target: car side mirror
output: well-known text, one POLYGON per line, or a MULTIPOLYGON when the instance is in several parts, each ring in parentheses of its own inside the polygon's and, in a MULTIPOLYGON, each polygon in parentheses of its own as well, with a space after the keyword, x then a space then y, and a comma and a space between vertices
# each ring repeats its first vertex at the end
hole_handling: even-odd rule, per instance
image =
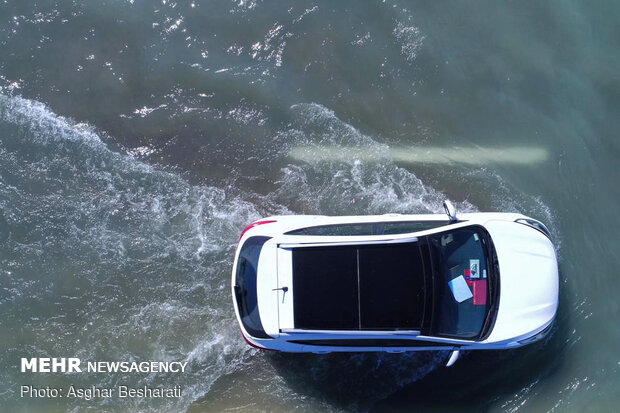
POLYGON ((456 222, 457 220, 456 213, 456 209, 452 203, 448 200, 445 200, 443 204, 444 210, 447 215, 448 215, 450 221, 452 222, 456 222))
POLYGON ((458 359, 460 354, 460 350, 456 349, 452 351, 450 356, 446 364, 446 367, 449 367, 453 365, 458 359))

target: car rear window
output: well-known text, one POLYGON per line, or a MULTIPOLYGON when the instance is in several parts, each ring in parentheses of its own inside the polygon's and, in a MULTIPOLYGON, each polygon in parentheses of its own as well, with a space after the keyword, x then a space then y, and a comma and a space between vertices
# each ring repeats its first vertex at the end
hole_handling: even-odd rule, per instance
POLYGON ((250 335, 257 338, 271 338, 264 330, 260 319, 257 301, 257 269, 260 253, 263 246, 270 238, 262 236, 255 236, 247 239, 243 245, 239 254, 234 288, 238 309, 243 326, 250 335))

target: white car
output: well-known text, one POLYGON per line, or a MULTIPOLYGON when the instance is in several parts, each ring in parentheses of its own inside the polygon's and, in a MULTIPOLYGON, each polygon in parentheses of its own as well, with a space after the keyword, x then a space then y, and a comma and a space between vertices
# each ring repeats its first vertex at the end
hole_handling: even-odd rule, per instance
POLYGON ((273 216, 253 223, 242 231, 234 261, 232 276, 232 293, 235 312, 244 338, 252 346, 269 350, 316 353, 373 351, 398 352, 426 350, 453 350, 448 366, 458 359, 458 350, 515 348, 539 340, 550 330, 558 305, 558 269, 555 251, 549 232, 542 223, 520 214, 508 213, 464 213, 457 216, 452 205, 447 200, 444 205, 447 214, 351 216, 273 216))

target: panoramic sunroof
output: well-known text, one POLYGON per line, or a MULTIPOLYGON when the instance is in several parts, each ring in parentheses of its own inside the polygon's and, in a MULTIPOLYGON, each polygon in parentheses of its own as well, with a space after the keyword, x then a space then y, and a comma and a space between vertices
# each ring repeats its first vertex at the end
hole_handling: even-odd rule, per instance
POLYGON ((339 330, 374 330, 417 329, 421 328, 424 303, 424 272, 421 255, 417 243, 402 244, 334 247, 312 247, 294 248, 293 256, 294 315, 295 328, 306 329, 339 330))
POLYGON ((357 268, 357 249, 348 247, 314 247, 310 248, 298 248, 293 250, 293 275, 294 311, 295 327, 307 329, 359 329, 358 285, 357 268))

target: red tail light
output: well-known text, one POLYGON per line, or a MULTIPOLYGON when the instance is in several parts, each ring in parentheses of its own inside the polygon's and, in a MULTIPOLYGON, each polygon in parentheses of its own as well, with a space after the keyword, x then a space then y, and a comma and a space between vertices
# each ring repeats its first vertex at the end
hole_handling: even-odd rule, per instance
POLYGON ((256 226, 277 222, 276 220, 265 220, 261 221, 258 221, 253 223, 248 226, 242 231, 240 236, 239 239, 240 240, 247 231, 256 226))
MULTIPOLYGON (((246 342, 246 343, 255 348, 266 351, 279 351, 274 349, 269 349, 258 345, 253 343, 250 341, 248 339, 243 332, 242 330, 241 333, 242 336, 246 342)), ((273 222, 275 222, 274 220, 273 222)))

